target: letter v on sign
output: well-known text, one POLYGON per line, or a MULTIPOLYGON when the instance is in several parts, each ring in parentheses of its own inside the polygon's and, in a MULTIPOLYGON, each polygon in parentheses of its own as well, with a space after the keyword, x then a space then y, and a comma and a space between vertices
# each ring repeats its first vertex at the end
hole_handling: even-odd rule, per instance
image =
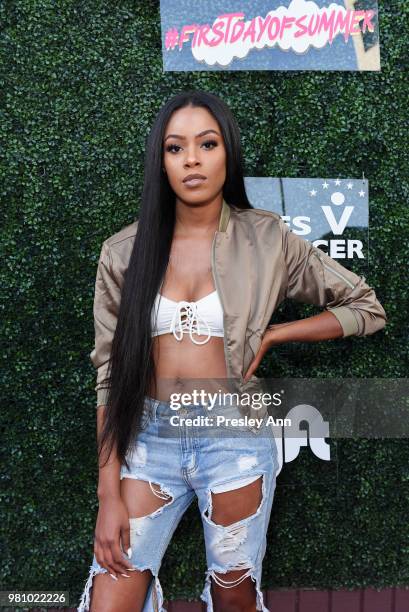
POLYGON ((340 219, 339 222, 336 220, 334 215, 333 210, 330 206, 321 206, 322 209, 330 227, 330 228, 334 235, 342 235, 343 232, 347 224, 354 209, 354 206, 345 206, 340 219))

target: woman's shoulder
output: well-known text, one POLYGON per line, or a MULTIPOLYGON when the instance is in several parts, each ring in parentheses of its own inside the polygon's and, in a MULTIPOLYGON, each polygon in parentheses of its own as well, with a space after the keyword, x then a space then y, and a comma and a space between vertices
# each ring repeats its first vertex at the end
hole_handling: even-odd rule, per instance
POLYGON ((243 209, 236 206, 231 206, 232 212, 232 216, 237 222, 242 223, 256 231, 260 230, 262 228, 270 229, 274 226, 279 227, 283 222, 280 214, 272 211, 260 208, 249 208, 243 209))
POLYGON ((278 222, 281 218, 280 214, 272 211, 261 208, 240 208, 234 205, 230 205, 234 216, 238 215, 241 219, 250 221, 255 218, 264 219, 268 222, 268 220, 278 222))
POLYGON ((137 231, 138 219, 133 222, 125 226, 120 230, 115 233, 106 239, 105 242, 108 247, 113 248, 120 246, 121 243, 125 241, 133 241, 137 231))
POLYGON ((107 252, 113 266, 118 267, 123 271, 125 270, 128 264, 132 250, 137 230, 138 222, 137 219, 133 222, 125 226, 120 230, 109 237, 104 241, 102 250, 107 252))

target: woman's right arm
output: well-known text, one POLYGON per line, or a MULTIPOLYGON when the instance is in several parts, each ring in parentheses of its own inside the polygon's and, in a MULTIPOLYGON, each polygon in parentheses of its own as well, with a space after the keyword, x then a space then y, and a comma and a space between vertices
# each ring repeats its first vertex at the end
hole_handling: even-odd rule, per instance
MULTIPOLYGON (((127 552, 130 546, 129 518, 127 509, 120 495, 120 464, 116 454, 116 448, 114 444, 111 453, 107 458, 107 448, 102 448, 99 458, 99 473, 98 490, 99 508, 95 532, 94 553, 99 564, 108 570, 110 574, 116 577, 118 573, 133 569, 131 564, 125 557, 119 545, 122 541, 123 552, 127 552)), ((105 418, 106 402, 109 385, 108 368, 112 342, 117 322, 121 297, 122 275, 115 268, 112 253, 106 240, 102 246, 96 275, 94 305, 95 346, 90 355, 91 360, 97 371, 97 383, 95 389, 97 393, 97 431, 98 449, 105 418)))
MULTIPOLYGON (((128 510, 120 495, 120 463, 116 455, 116 449, 114 444, 111 455, 107 456, 107 450, 103 446, 100 457, 98 489, 99 508, 95 531, 94 548, 94 554, 99 564, 108 570, 111 575, 117 577, 117 573, 122 575, 127 571, 134 571, 132 565, 124 556, 120 547, 121 541, 123 551, 127 552, 130 547, 130 535, 128 510)), ((97 432, 98 448, 105 417, 105 406, 101 405, 97 411, 97 432)))
POLYGON ((97 377, 95 389, 97 393, 97 409, 106 403, 110 383, 108 375, 108 370, 112 344, 117 322, 121 299, 121 290, 123 282, 123 278, 116 265, 109 245, 106 240, 102 246, 100 254, 96 276, 93 310, 95 335, 95 345, 90 355, 91 362, 97 371, 97 377))
MULTIPOLYGON (((100 502, 109 499, 120 498, 120 463, 116 455, 116 447, 114 445, 110 456, 107 456, 107 449, 103 448, 100 456, 99 471, 98 489, 97 491, 100 502)), ((97 436, 98 444, 101 437, 101 434, 104 423, 106 406, 98 406, 97 413, 97 436)))

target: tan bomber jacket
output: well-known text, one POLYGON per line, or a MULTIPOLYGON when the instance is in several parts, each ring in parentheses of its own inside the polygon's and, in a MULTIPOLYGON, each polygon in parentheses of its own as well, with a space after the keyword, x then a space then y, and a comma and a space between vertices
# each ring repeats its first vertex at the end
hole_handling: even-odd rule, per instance
MULTIPOLYGON (((285 298, 316 305, 332 312, 341 324, 344 337, 370 335, 383 328, 387 320, 384 309, 377 299, 373 288, 366 284, 364 278, 347 269, 305 239, 292 233, 279 214, 261 209, 241 209, 223 201, 219 225, 214 237, 212 248, 212 268, 214 280, 224 312, 224 350, 228 378, 238 379, 241 391, 248 391, 258 380, 254 375, 244 384, 243 377, 260 347, 263 334, 273 313, 285 298)), ((97 406, 105 404, 107 395, 107 373, 112 341, 115 330, 124 276, 130 257, 139 221, 135 221, 104 241, 101 249, 96 278, 94 304, 95 346, 90 355, 91 360, 97 371, 97 406)), ((261 416, 248 409, 242 414, 261 416)))

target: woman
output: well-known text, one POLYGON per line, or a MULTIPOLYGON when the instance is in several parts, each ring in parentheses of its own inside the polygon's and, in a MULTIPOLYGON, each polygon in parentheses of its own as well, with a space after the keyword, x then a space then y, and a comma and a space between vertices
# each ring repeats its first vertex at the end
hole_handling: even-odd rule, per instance
POLYGON ((78 611, 111 612, 164 611, 162 590, 158 577, 162 557, 180 519, 196 494, 204 528, 207 564, 205 585, 201 597, 209 610, 267 611, 260 587, 261 573, 278 463, 274 435, 251 422, 253 415, 263 419, 268 414, 264 404, 241 405, 236 396, 214 402, 210 414, 220 418, 222 425, 188 425, 187 417, 209 416, 210 408, 203 393, 197 402, 193 391, 237 390, 239 395, 259 388, 254 373, 266 351, 274 345, 292 341, 310 342, 373 333, 385 326, 385 312, 363 277, 357 276, 300 237, 293 234, 278 214, 251 207, 244 186, 239 130, 229 108, 215 94, 192 90, 173 97, 162 107, 155 120, 147 142, 144 183, 139 219, 103 242, 97 273, 94 307, 96 345, 90 356, 97 371, 97 425, 100 457, 98 490, 99 508, 95 532, 93 560, 78 611), (323 307, 326 311, 303 320, 268 326, 272 314, 286 297, 323 307), (189 392, 187 405, 175 411, 173 398, 189 392), (225 416, 247 416, 229 429, 222 423, 225 416))

